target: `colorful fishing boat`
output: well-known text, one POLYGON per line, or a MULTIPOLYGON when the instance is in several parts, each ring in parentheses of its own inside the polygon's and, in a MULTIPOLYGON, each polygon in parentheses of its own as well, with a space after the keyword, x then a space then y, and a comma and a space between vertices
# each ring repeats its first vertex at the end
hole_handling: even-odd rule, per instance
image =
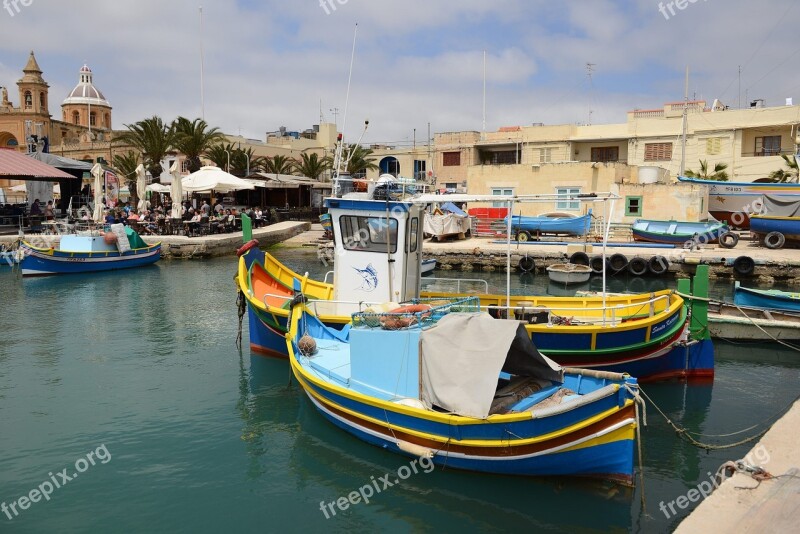
POLYGON ((512 231, 518 240, 523 242, 531 240, 534 235, 547 234, 564 235, 583 236, 588 233, 591 225, 591 210, 584 216, 565 217, 537 216, 511 216, 511 225, 512 231))
MULTIPOLYGON (((300 292, 311 301, 309 307, 326 325, 340 329, 350 322, 350 315, 370 304, 392 301, 391 296, 400 295, 402 301, 417 297, 452 298, 450 293, 419 292, 417 253, 421 245, 420 225, 413 220, 423 215, 412 203, 389 207, 396 218, 390 227, 398 229, 392 241, 396 254, 391 256, 392 272, 387 264, 385 241, 373 242, 369 228, 386 228, 386 203, 359 200, 329 199, 334 231, 338 254, 334 265, 335 285, 312 280, 289 269, 273 257, 252 246, 239 259, 237 283, 248 309, 251 350, 286 358, 285 337, 291 300, 300 292), (366 238, 363 242, 354 238, 359 232, 366 238), (394 284, 389 282, 391 271, 394 284)), ((687 306, 677 293, 666 290, 651 294, 585 298, 490 295, 480 295, 481 307, 498 317, 514 315, 525 321, 527 333, 542 352, 563 365, 630 373, 642 381, 678 377, 713 377, 713 345, 700 331, 690 335, 687 324, 687 306)), ((704 316, 699 309, 693 314, 694 324, 703 324, 704 316)), ((707 284, 696 285, 697 296, 707 295, 707 284)))
POLYGON ((62 236, 58 247, 39 247, 23 240, 20 246, 24 256, 20 263, 21 271, 23 277, 96 272, 140 267, 154 263, 160 259, 161 251, 161 243, 147 245, 135 231, 122 225, 112 225, 113 238, 103 235, 66 235, 62 236))
POLYGON ((668 221, 637 219, 632 226, 633 239, 637 241, 683 245, 688 242, 717 243, 720 237, 730 231, 725 222, 712 221, 706 222, 696 222, 668 221))
POLYGON ((742 287, 738 281, 735 283, 734 296, 734 303, 740 306, 746 306, 766 309, 771 310, 779 310, 791 312, 800 312, 800 293, 796 292, 788 292, 776 290, 761 290, 742 287))
POLYGON ((708 202, 708 213, 716 220, 726 222, 731 228, 750 229, 750 214, 758 211, 759 204, 762 196, 767 195, 777 198, 785 202, 800 201, 800 184, 796 183, 728 182, 722 182, 690 178, 679 176, 678 181, 703 185, 709 187, 708 202))
POLYGON ((472 298, 424 304, 415 300, 411 306, 388 313, 355 313, 352 326, 343 330, 330 329, 300 301, 293 310, 287 344, 292 371, 313 405, 333 424, 368 443, 439 466, 480 472, 535 476, 577 476, 600 477, 631 485, 633 481, 634 442, 637 422, 635 403, 638 387, 636 379, 622 374, 562 368, 539 353, 517 321, 499 320, 478 312, 478 300, 472 298))

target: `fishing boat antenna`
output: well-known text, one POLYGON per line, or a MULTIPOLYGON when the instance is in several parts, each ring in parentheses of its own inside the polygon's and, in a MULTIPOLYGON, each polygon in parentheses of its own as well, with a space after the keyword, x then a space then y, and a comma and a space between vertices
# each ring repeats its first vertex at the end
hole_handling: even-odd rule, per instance
POLYGON ((339 137, 339 141, 334 161, 335 172, 334 189, 334 197, 338 196, 340 190, 339 181, 339 177, 341 170, 341 161, 344 142, 344 133, 346 129, 347 113, 348 109, 350 92, 356 45, 358 22, 355 25, 348 80, 345 105, 344 110, 342 131, 339 137))

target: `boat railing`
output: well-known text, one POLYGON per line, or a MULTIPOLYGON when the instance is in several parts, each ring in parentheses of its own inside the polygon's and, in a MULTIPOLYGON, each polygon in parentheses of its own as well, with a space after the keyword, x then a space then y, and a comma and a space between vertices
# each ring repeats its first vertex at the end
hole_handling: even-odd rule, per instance
POLYGON ((434 285, 439 282, 450 283, 456 283, 456 293, 461 293, 461 283, 472 283, 483 286, 483 293, 488 293, 488 282, 482 279, 454 278, 425 277, 422 281, 425 282, 434 282, 431 284, 425 284, 425 288, 420 290, 425 290, 432 291, 426 286, 430 285, 434 285))
POLYGON ((443 317, 449 313, 475 313, 480 311, 480 300, 475 296, 461 298, 443 299, 412 299, 413 305, 384 312, 380 312, 369 310, 352 314, 352 323, 354 327, 379 328, 389 330, 395 330, 409 328, 417 328, 424 329, 433 326, 443 317))
POLYGON ((334 275, 334 271, 332 270, 327 272, 326 273, 324 277, 323 282, 323 283, 328 284, 332 283, 332 280, 330 283, 328 280, 329 276, 333 276, 334 275))

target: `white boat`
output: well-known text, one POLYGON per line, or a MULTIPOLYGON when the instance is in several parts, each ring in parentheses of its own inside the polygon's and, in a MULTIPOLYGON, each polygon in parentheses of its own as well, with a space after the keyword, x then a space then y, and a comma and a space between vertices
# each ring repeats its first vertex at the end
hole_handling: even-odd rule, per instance
POLYGON ((767 341, 779 340, 784 341, 800 341, 800 314, 740 306, 728 303, 709 301, 708 316, 709 320, 708 327, 712 337, 728 340, 767 341))
POLYGON ((428 258, 426 259, 422 259, 421 264, 421 272, 420 270, 421 275, 426 275, 432 273, 435 269, 437 260, 433 258, 428 258))
POLYGON ((591 267, 577 264, 565 263, 567 264, 554 264, 547 267, 548 275, 551 281, 564 284, 576 284, 588 281, 592 273, 591 267))

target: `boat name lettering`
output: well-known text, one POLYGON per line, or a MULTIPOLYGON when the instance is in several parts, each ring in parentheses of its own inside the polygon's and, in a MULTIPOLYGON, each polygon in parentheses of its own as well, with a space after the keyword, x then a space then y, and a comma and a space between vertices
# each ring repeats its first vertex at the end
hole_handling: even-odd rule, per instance
POLYGON ((86 261, 86 258, 72 257, 66 259, 69 261, 76 262, 82 262, 86 261))
POLYGON ((651 331, 651 336, 659 333, 675 324, 678 318, 679 314, 675 314, 669 318, 665 321, 660 324, 653 327, 651 331))

